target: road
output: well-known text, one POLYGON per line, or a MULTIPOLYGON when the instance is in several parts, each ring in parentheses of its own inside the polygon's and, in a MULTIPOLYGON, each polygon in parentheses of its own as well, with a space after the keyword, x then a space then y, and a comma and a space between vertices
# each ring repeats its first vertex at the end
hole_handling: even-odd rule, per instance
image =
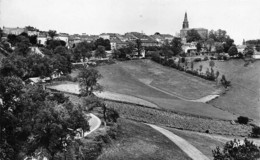
POLYGON ((149 124, 147 124, 164 135, 168 138, 174 143, 188 155, 191 159, 196 160, 211 160, 196 148, 188 142, 182 138, 165 129, 162 128, 155 125, 149 124))

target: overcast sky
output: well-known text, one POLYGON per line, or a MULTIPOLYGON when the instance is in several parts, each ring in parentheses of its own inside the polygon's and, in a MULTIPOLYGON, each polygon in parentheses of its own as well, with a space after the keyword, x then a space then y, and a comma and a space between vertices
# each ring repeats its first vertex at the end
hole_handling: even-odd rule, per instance
POLYGON ((155 32, 168 33, 174 35, 181 29, 185 11, 187 11, 190 28, 206 28, 210 30, 223 29, 235 40, 236 44, 241 44, 243 39, 260 39, 260 0, 0 0, 0 27, 23 27, 29 25, 33 26, 41 30, 46 30, 53 29, 59 32, 66 32, 71 34, 78 33, 96 34, 112 32, 119 33, 131 32, 132 31, 143 32, 147 34, 154 34, 155 32))

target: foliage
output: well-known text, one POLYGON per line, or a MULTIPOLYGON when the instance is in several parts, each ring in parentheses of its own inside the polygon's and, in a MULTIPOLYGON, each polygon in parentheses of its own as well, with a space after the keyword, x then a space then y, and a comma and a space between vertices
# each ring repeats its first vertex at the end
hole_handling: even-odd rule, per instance
POLYGON ((100 45, 100 47, 99 45, 95 51, 95 57, 102 58, 106 58, 106 54, 105 47, 100 45))
POLYGON ((94 44, 93 43, 89 43, 85 41, 78 43, 74 49, 73 50, 73 57, 76 62, 81 60, 82 58, 84 62, 86 57, 87 58, 89 59, 92 56, 91 51, 93 50, 94 46, 94 44))
POLYGON ((240 116, 237 118, 238 123, 243 124, 247 124, 249 122, 249 118, 248 117, 240 116))
POLYGON ((216 43, 215 45, 215 49, 217 53, 222 53, 224 51, 224 47, 222 43, 216 43))
POLYGON ((249 57, 251 57, 254 53, 254 49, 252 47, 248 46, 245 48, 245 55, 249 57))
POLYGON ((254 137, 258 138, 260 135, 260 127, 259 126, 255 126, 252 128, 252 132, 251 136, 254 137))
POLYGON ((226 80, 225 75, 222 75, 221 81, 220 79, 222 85, 226 88, 230 86, 231 86, 231 82, 226 80))
POLYGON ((53 40, 56 35, 57 37, 57 31, 55 30, 50 30, 49 29, 48 34, 53 40))
POLYGON ((94 42, 95 48, 96 49, 100 46, 106 47, 105 48, 105 50, 111 50, 111 45, 109 40, 107 39, 100 38, 98 39, 94 42))
POLYGON ((140 39, 136 39, 136 46, 138 54, 138 58, 139 57, 141 56, 142 46, 142 41, 140 39))
POLYGON ((78 128, 82 128, 84 132, 89 129, 88 120, 81 106, 75 106, 68 102, 57 104, 56 99, 51 100, 49 93, 43 90, 41 86, 32 86, 28 85, 24 87, 22 81, 14 77, 4 77, 0 82, 1 91, 0 95, 3 100, 3 104, 1 106, 0 126, 1 130, 0 148, 2 156, 9 154, 10 159, 21 159, 20 155, 32 155, 39 149, 46 149, 46 157, 53 158, 58 153, 64 151, 70 144, 74 138, 75 132, 78 128))
POLYGON ((53 51, 59 46, 64 46, 65 47, 66 46, 66 42, 62 41, 62 40, 48 39, 46 42, 46 48, 53 51))
POLYGON ((246 139, 245 138, 244 142, 240 142, 240 140, 236 140, 236 139, 233 141, 227 142, 222 150, 218 147, 214 150, 212 151, 214 159, 215 160, 257 160, 259 157, 260 159, 260 148, 253 143, 246 139))
POLYGON ((196 44, 197 52, 200 52, 202 50, 202 46, 201 42, 199 42, 196 44))
POLYGON ((79 73, 78 78, 80 89, 80 94, 83 96, 88 96, 92 95, 94 91, 99 91, 101 90, 101 86, 99 85, 98 81, 101 77, 101 75, 98 71, 93 68, 83 68, 79 73))
POLYGON ((192 29, 193 30, 189 30, 187 33, 187 42, 194 42, 198 41, 202 39, 198 32, 196 30, 192 29))
POLYGON ((171 42, 170 44, 171 48, 172 52, 173 50, 174 55, 177 55, 181 53, 182 51, 182 46, 181 39, 179 38, 174 38, 171 42))
POLYGON ((229 56, 234 56, 238 55, 238 51, 236 46, 231 46, 228 51, 229 56))

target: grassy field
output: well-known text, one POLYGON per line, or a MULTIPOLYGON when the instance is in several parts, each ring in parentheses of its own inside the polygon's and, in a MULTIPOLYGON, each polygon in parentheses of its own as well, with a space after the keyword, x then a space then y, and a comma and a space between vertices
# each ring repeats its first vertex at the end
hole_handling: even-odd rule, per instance
POLYGON ((119 132, 117 140, 112 143, 109 147, 103 149, 102 154, 98 158, 98 160, 119 160, 123 159, 132 160, 140 160, 144 159, 155 160, 161 159, 159 160, 190 160, 190 158, 172 142, 166 137, 159 132, 144 124, 135 122, 128 120, 124 119, 120 119, 118 123, 120 125, 119 132))
MULTIPOLYGON (((251 64, 244 68, 244 60, 231 60, 226 62, 219 61, 215 61, 215 65, 214 70, 220 72, 220 75, 225 75, 227 80, 231 81, 232 86, 228 92, 217 99, 210 102, 210 104, 227 111, 234 113, 238 115, 247 116, 251 118, 256 120, 260 125, 260 71, 260 61, 257 61, 251 64)), ((204 71, 209 66, 207 61, 203 62, 195 63, 194 67, 196 68, 200 65, 204 65, 203 66, 204 71)))
POLYGON ((165 67, 161 65, 155 63, 149 60, 137 60, 135 61, 117 62, 116 64, 101 66, 97 68, 103 77, 99 82, 103 86, 105 91, 109 91, 127 95, 129 95, 144 99, 157 105, 162 108, 172 109, 179 112, 183 112, 191 114, 206 116, 215 118, 226 119, 234 119, 235 115, 226 111, 216 108, 210 105, 204 103, 183 101, 173 94, 181 95, 179 96, 184 97, 189 99, 193 99, 200 98, 208 94, 215 92, 219 89, 215 87, 215 83, 211 82, 205 80, 176 70, 171 68, 165 67), (170 94, 160 91, 161 90, 171 93, 170 94), (155 87, 159 89, 155 89, 155 87))

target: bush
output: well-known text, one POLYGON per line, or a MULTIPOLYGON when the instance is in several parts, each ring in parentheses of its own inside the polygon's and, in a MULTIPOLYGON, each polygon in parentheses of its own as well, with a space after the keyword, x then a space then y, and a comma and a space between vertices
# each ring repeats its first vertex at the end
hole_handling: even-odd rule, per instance
POLYGON ((257 138, 260 136, 260 127, 258 126, 254 126, 252 129, 252 135, 250 136, 257 138))
POLYGON ((204 61, 206 61, 210 59, 206 56, 205 58, 204 56, 204 61))
POLYGON ((249 118, 248 117, 240 116, 237 118, 238 123, 243 124, 247 124, 249 122, 249 118))
POLYGON ((219 147, 212 151, 214 159, 215 160, 257 160, 259 157, 260 159, 260 150, 259 146, 257 146, 252 142, 251 142, 246 139, 245 138, 244 143, 241 143, 240 140, 236 140, 236 139, 233 141, 227 142, 224 147, 222 151, 221 151, 219 147))
POLYGON ((200 62, 201 60, 201 58, 196 58, 195 57, 194 62, 200 62))

